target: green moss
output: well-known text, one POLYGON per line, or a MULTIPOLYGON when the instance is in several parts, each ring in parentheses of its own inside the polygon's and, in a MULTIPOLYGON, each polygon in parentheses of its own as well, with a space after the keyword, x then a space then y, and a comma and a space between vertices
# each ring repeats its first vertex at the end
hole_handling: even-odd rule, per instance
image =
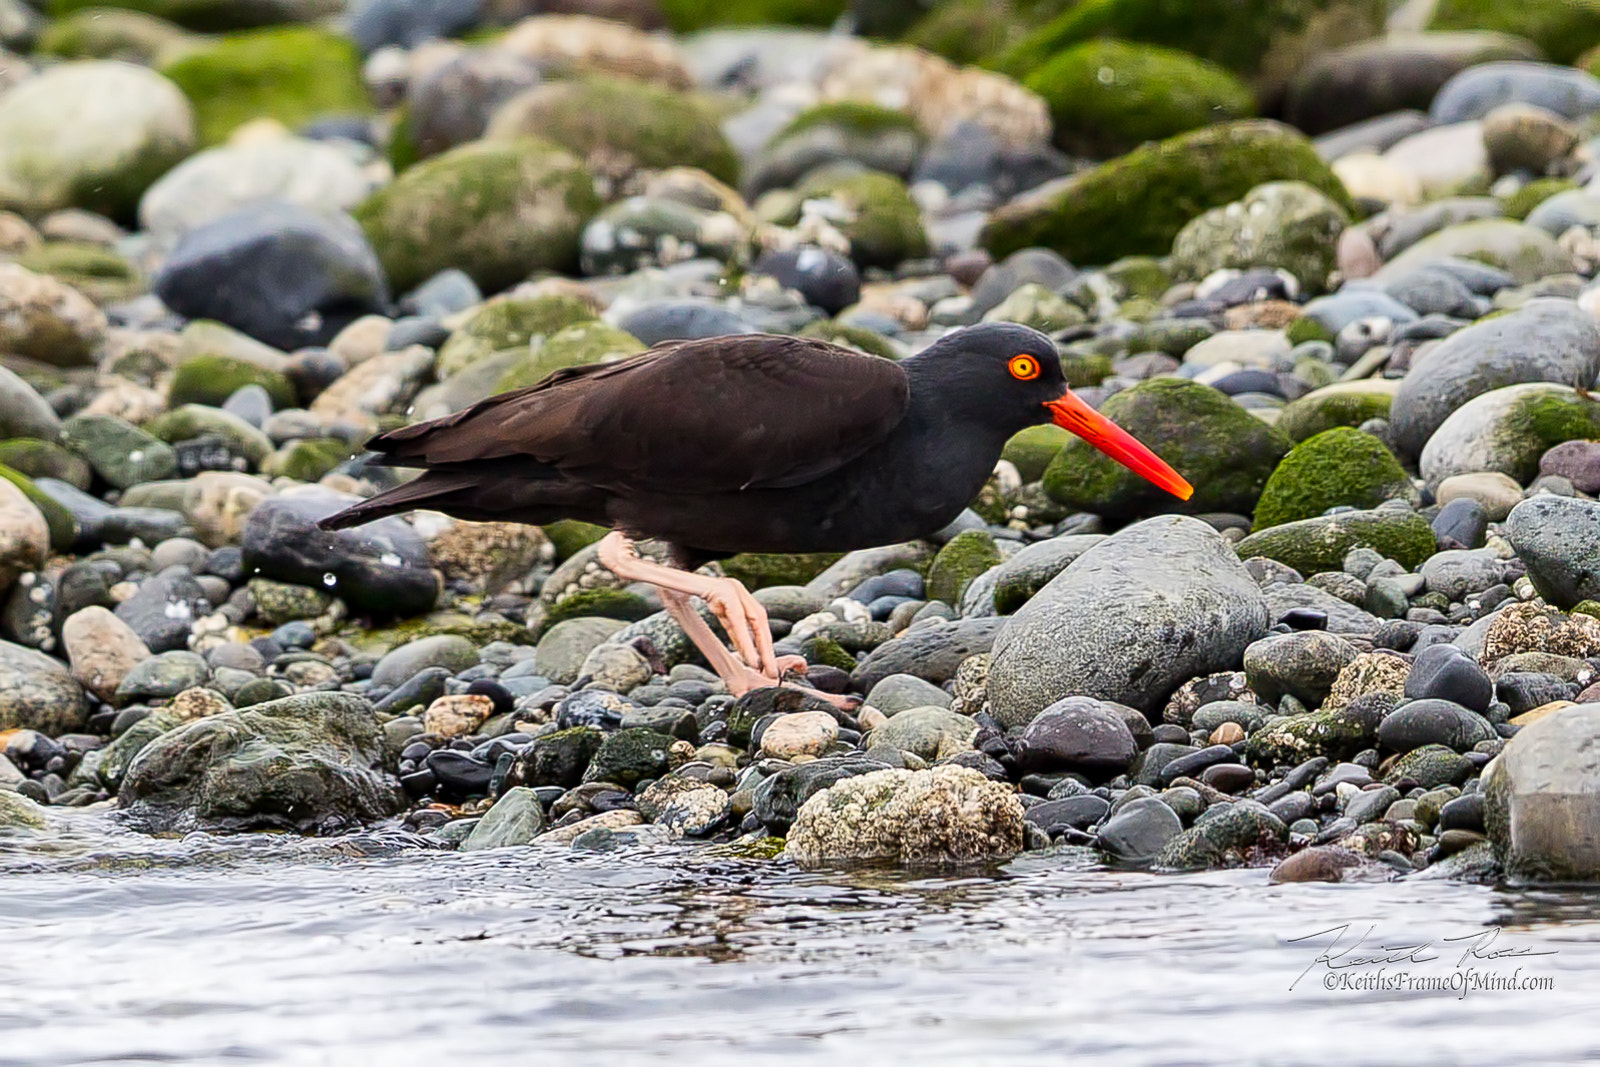
POLYGON ((1498 0, 1438 0, 1427 28, 1431 30, 1489 30, 1515 35, 1531 41, 1555 63, 1569 64, 1587 49, 1600 42, 1600 0, 1518 0, 1514 3, 1503 3, 1498 0))
POLYGON ((660 7, 672 30, 681 33, 722 25, 765 25, 769 24, 830 27, 848 8, 848 0, 728 0, 710 5, 700 0, 661 0, 660 7))
POLYGON ((62 553, 71 551, 77 532, 76 523, 69 511, 35 486, 31 478, 7 466, 0 465, 0 477, 12 483, 27 497, 42 514, 49 529, 51 551, 62 553))
POLYGON ((1416 512, 1382 509, 1374 511, 1347 512, 1284 524, 1248 536, 1236 546, 1240 559, 1263 557, 1277 560, 1305 574, 1341 569, 1345 557, 1352 548, 1368 547, 1412 570, 1436 552, 1437 543, 1428 521, 1416 512))
POLYGON ((979 240, 998 259, 1027 247, 1050 247, 1078 264, 1107 263, 1127 255, 1165 255, 1182 226, 1207 210, 1239 200, 1254 187, 1273 180, 1301 180, 1320 190, 1346 210, 1354 210, 1346 191, 1306 138, 1288 127, 1270 121, 1250 120, 1215 125, 1145 146, 1060 183, 1051 183, 993 213, 979 240))
POLYGON ((1278 419, 1277 428, 1298 443, 1337 427, 1357 427, 1372 418, 1388 418, 1394 391, 1353 390, 1343 386, 1334 386, 1307 394, 1285 406, 1278 419))
POLYGON ((772 138, 768 145, 775 145, 801 132, 818 127, 838 127, 853 133, 865 136, 876 136, 891 132, 906 131, 922 136, 922 131, 914 119, 904 112, 867 103, 851 101, 834 101, 815 105, 802 111, 772 138))
POLYGON ((223 355, 200 355, 185 361, 175 371, 169 388, 168 401, 171 406, 193 403, 219 408, 237 389, 250 384, 259 384, 270 394, 275 410, 298 406, 295 391, 287 376, 246 361, 223 355))
POLYGON ((509 368, 496 385, 496 392, 508 391, 537 383, 555 371, 566 367, 590 365, 636 354, 645 350, 645 346, 630 334, 598 321, 578 323, 557 331, 524 361, 509 368))
POLYGON ((234 453, 245 458, 253 465, 259 465, 274 450, 271 441, 265 434, 239 417, 216 407, 194 404, 184 404, 145 423, 142 428, 156 438, 169 444, 209 435, 221 437, 234 453))
POLYGON ((1158 301, 1174 283, 1170 271, 1163 261, 1152 256, 1128 256, 1118 260, 1105 267, 1103 273, 1110 280, 1116 284, 1125 298, 1144 298, 1158 301))
POLYGON ((1002 458, 1014 464, 1025 483, 1040 480, 1050 463, 1065 445, 1074 438, 1070 432, 1052 424, 1029 427, 1013 436, 1007 443, 1002 453, 1002 458))
POLYGON ((1576 615, 1581 614, 1587 615, 1595 618, 1600 619, 1600 601, 1596 601, 1591 599, 1582 600, 1572 608, 1570 614, 1576 615))
POLYGON ((1291 441, 1209 386, 1174 377, 1146 380, 1107 399, 1101 412, 1161 456, 1196 488, 1192 500, 1183 503, 1075 437, 1068 441, 1044 473, 1043 484, 1047 493, 1061 504, 1118 519, 1132 519, 1153 511, 1230 512, 1249 514, 1280 459, 1291 449, 1291 441))
POLYGON ((1416 491, 1397 459, 1376 437, 1347 427, 1338 427, 1317 435, 1296 446, 1280 463, 1265 486, 1255 512, 1254 529, 1259 530, 1289 522, 1315 517, 1338 505, 1369 509, 1393 497, 1409 498, 1416 502, 1416 491))
POLYGON ((1551 447, 1570 440, 1585 440, 1600 437, 1600 402, 1553 385, 1550 392, 1538 392, 1520 399, 1507 410, 1499 428, 1494 431, 1496 450, 1510 460, 1504 472, 1525 485, 1537 475, 1540 456, 1551 447))
POLYGON ((1024 84, 1042 96, 1050 108, 1056 145, 1070 153, 1102 158, 1123 153, 1147 141, 1157 140, 1222 121, 1253 116, 1256 106, 1251 90, 1223 68, 1174 49, 1110 40, 1095 40, 1078 45, 1056 55, 1025 78, 1024 84))
POLYGON ((843 164, 820 167, 807 175, 797 190, 798 198, 794 210, 784 220, 787 225, 798 221, 799 201, 826 198, 841 204, 845 218, 837 223, 839 230, 851 241, 851 258, 862 267, 890 267, 927 254, 928 246, 920 211, 903 182, 891 175, 843 164))
POLYGON ((112 7, 90 7, 78 10, 45 26, 35 46, 36 52, 67 58, 114 59, 146 65, 156 65, 190 40, 188 34, 179 26, 149 14, 112 7))
POLYGON ((143 287, 141 276, 128 261, 110 250, 97 245, 72 242, 47 242, 16 257, 16 262, 34 272, 49 274, 79 290, 96 303, 104 304, 133 298, 143 287))
POLYGON ((801 331, 800 336, 819 339, 854 349, 863 353, 893 360, 901 359, 902 353, 889 339, 874 331, 863 327, 839 323, 833 320, 818 320, 809 324, 801 331))
POLYGON ((572 618, 588 616, 634 621, 653 615, 657 608, 642 596, 621 589, 596 588, 578 591, 562 598, 547 609, 534 636, 540 637, 557 623, 572 618))
POLYGON ((750 591, 773 586, 804 585, 839 559, 842 553, 806 553, 790 554, 768 553, 742 553, 720 561, 722 569, 727 576, 740 580, 750 591))
POLYGON ((542 270, 569 271, 576 267, 581 229, 600 206, 591 177, 570 155, 545 141, 519 140, 471 142, 417 164, 363 202, 354 213, 375 249, 395 290, 406 291, 447 267, 460 267, 486 291, 498 291, 542 270))
POLYGON ((782 854, 786 845, 785 839, 780 837, 768 837, 756 839, 735 841, 724 845, 710 846, 702 854, 710 857, 770 861, 777 858, 782 854))
POLYGON ((449 337, 439 351, 437 367, 440 378, 448 377, 498 352, 527 345, 532 338, 550 335, 566 326, 594 320, 596 315, 582 300, 562 294, 550 294, 537 297, 499 300, 486 303, 449 337))
POLYGON ((739 159, 722 132, 717 112, 698 96, 630 79, 590 76, 571 80, 548 83, 518 98, 498 114, 486 135, 491 139, 533 135, 573 151, 580 157, 611 168, 622 158, 632 164, 626 169, 661 169, 674 166, 694 166, 729 184, 738 181, 739 159))
POLYGON ((557 522, 544 525, 542 529, 554 546, 556 562, 566 560, 589 545, 598 541, 610 531, 605 527, 575 520, 562 520, 557 522))
POLYGON ((1263 85, 1287 79, 1312 46, 1353 42, 1382 33, 1388 15, 1388 0, 1116 0, 1083 0, 1013 47, 990 60, 991 66, 1022 79, 1063 50, 1095 38, 1112 38, 1182 49, 1263 85))
POLYGON ((801 644, 801 654, 808 664, 829 666, 846 671, 853 671, 857 665, 857 660, 836 641, 824 636, 813 636, 801 644))
POLYGON ((1001 0, 950 0, 938 5, 907 29, 903 37, 905 43, 930 51, 960 65, 972 65, 989 56, 1013 47, 1041 25, 1019 9, 1019 5, 1001 0))
POLYGON ((91 483, 91 471, 85 460, 55 443, 32 438, 14 438, 0 442, 0 466, 7 467, 31 479, 48 477, 71 484, 86 491, 91 483))
POLYGON ((952 605, 959 605, 962 593, 970 582, 1003 560, 991 535, 984 530, 968 530, 959 534, 940 549, 929 571, 927 582, 927 595, 930 600, 940 600, 952 605))
POLYGON ((1520 221, 1525 220, 1532 211, 1547 199, 1559 193, 1579 188, 1579 184, 1568 178, 1547 177, 1535 179, 1502 200, 1502 206, 1506 217, 1520 221))
POLYGON ((308 438, 294 441, 268 457, 262 464, 262 473, 269 478, 286 477, 305 483, 314 483, 359 451, 345 440, 336 438, 308 438))
POLYGON ((194 105, 201 143, 219 144, 241 123, 264 116, 276 119, 292 129, 326 114, 365 113, 372 109, 362 80, 360 55, 353 42, 335 34, 306 26, 255 31, 233 35, 188 52, 162 67, 162 72, 183 90, 194 105))
POLYGON ((337 0, 49 0, 48 11, 56 20, 79 12, 104 8, 145 13, 192 30, 210 33, 255 28, 301 19, 310 19, 339 12, 344 5, 337 0))

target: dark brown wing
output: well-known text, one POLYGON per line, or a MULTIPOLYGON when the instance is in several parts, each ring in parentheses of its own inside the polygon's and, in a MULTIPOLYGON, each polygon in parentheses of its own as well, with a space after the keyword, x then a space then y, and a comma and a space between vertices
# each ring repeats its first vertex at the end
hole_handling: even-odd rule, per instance
POLYGON ((818 341, 771 335, 740 335, 659 345, 644 354, 611 364, 559 371, 534 386, 490 398, 453 415, 384 434, 368 445, 397 465, 437 468, 522 456, 573 479, 612 491, 708 493, 799 485, 828 473, 880 442, 902 419, 910 401, 908 377, 897 364, 818 341))

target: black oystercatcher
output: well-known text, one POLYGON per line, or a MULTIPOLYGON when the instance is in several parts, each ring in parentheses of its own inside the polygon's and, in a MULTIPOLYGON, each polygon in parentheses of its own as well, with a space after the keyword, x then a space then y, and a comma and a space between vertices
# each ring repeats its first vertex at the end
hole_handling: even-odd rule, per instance
POLYGON ((664 605, 736 695, 804 671, 803 660, 775 655, 765 611, 738 581, 689 573, 712 558, 736 553, 844 551, 926 537, 955 519, 990 475, 1008 438, 1024 428, 1053 421, 1161 487, 1187 500, 1193 489, 1161 459, 1069 391, 1052 340, 1026 327, 997 323, 957 331, 900 364, 815 340, 769 335, 742 335, 662 344, 624 361, 559 370, 535 385, 486 399, 458 413, 385 433, 368 443, 389 466, 426 468, 419 478, 322 520, 323 529, 337 529, 421 507, 468 520, 545 524, 569 517, 613 528, 599 544, 599 561, 624 581, 644 581, 659 587, 664 605), (669 544, 676 568, 640 558, 630 538, 654 538, 669 544), (688 601, 703 597, 732 640, 737 655, 729 653, 688 601))

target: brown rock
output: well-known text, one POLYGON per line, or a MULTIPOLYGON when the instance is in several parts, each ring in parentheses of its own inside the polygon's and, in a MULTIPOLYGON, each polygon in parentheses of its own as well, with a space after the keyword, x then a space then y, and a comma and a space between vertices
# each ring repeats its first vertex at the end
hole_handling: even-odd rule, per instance
POLYGON ((20 489, 8 480, 0 478, 0 594, 5 593, 21 575, 42 567, 49 554, 49 528, 42 514, 20 489))
POLYGON ((533 16, 520 22, 496 42, 495 46, 553 68, 588 73, 600 73, 651 82, 675 89, 690 89, 694 82, 675 45, 670 40, 651 36, 625 24, 579 15, 550 15, 533 16))
POLYGON ((1317 881, 1338 882, 1342 880, 1346 869, 1360 865, 1364 861, 1361 856, 1348 850, 1333 846, 1318 846, 1307 848, 1284 859, 1275 866, 1269 876, 1269 881, 1274 884, 1317 881))
POLYGON ((133 667, 151 655, 147 646, 125 622, 105 607, 91 606, 82 609, 64 620, 62 638, 74 678, 87 690, 103 701, 110 701, 123 678, 133 667))
POLYGON ((1231 721, 1222 723, 1213 731, 1208 740, 1208 745, 1232 745, 1244 740, 1246 735, 1242 726, 1231 721))
POLYGON ((471 735, 489 718, 493 711, 493 701, 489 696, 478 694, 458 694, 439 697, 425 711, 422 718, 424 730, 448 739, 471 735))

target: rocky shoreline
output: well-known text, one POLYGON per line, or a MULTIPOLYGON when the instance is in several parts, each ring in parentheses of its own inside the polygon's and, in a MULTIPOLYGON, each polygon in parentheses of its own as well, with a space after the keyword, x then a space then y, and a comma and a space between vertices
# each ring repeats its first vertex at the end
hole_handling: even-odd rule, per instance
POLYGON ((1600 284, 1600 81, 1574 43, 1600 47, 1600 25, 1549 0, 1571 24, 1402 6, 1331 0, 1313 4, 1345 37, 1312 19, 1254 49, 1260 13, 1195 1, 1192 25, 1151 27, 1138 0, 1049 8, 947 2, 912 20, 895 5, 856 3, 839 29, 708 27, 680 3, 574 2, 552 15, 505 5, 273 2, 240 24, 227 4, 94 12, 0 0, 0 834, 48 838, 88 808, 150 833, 400 829, 428 848, 625 848, 679 840, 802 863, 972 864, 1055 846, 1092 846, 1111 864, 1179 870, 1271 865, 1277 881, 1417 877, 1591 880, 1599 876, 1600 656, 1600 284), (623 586, 596 562, 594 527, 468 524, 426 512, 329 535, 315 521, 396 481, 360 452, 368 435, 667 339, 753 332, 805 334, 898 360, 965 324, 1015 320, 1053 334, 1073 386, 1197 486, 1188 511, 1054 426, 1021 433, 970 510, 933 540, 831 556, 739 556, 711 565, 745 582, 768 609, 779 651, 805 656, 817 687, 864 698, 850 713, 790 689, 729 696, 646 586, 623 586))

